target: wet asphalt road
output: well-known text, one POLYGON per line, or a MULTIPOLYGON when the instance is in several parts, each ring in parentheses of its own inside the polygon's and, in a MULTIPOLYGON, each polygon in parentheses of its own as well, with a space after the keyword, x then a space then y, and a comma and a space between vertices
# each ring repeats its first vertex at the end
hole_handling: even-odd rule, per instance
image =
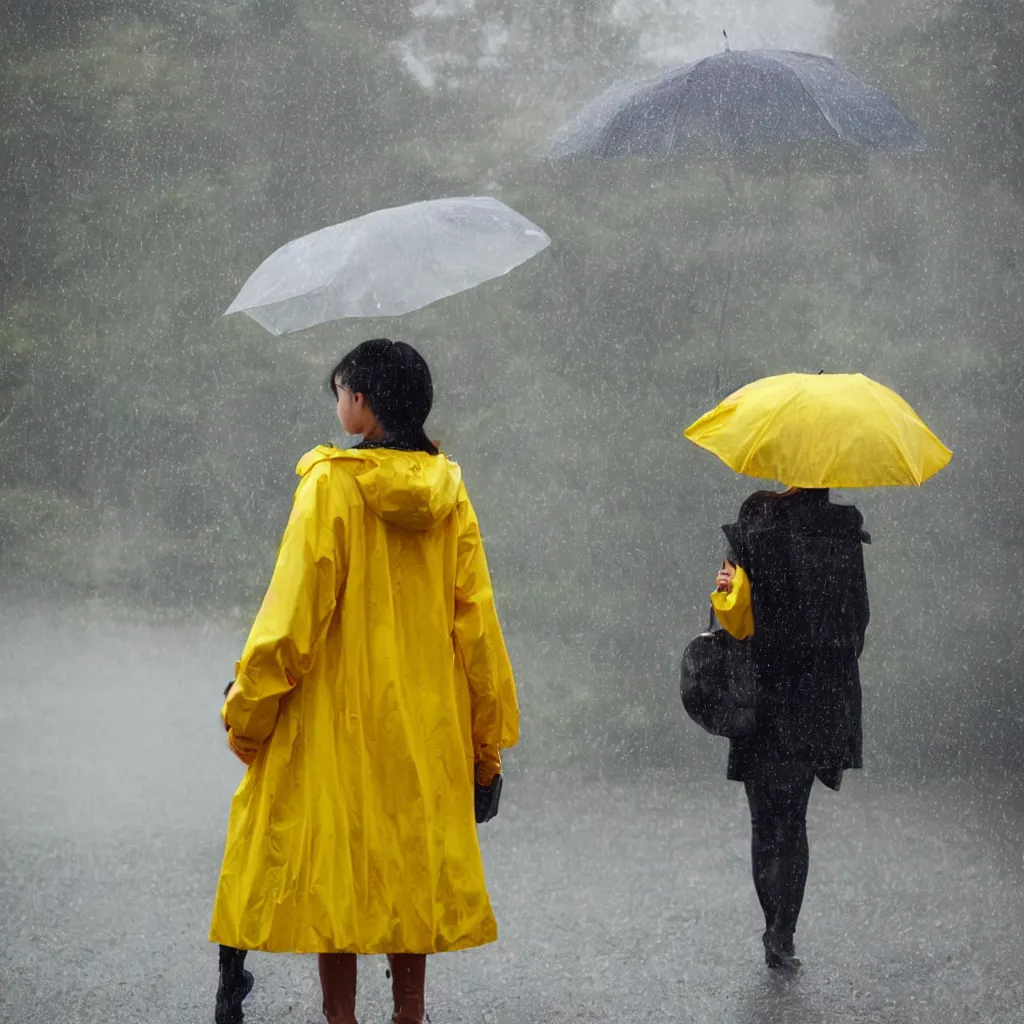
MULTIPOLYGON (((915 787, 872 776, 850 777, 838 797, 818 787, 811 806, 812 868, 798 945, 807 966, 794 980, 767 971, 760 962, 758 911, 748 874, 748 831, 741 787, 723 781, 659 776, 640 783, 576 784, 511 765, 501 816, 481 833, 502 940, 495 946, 431 960, 427 1004, 434 1024, 532 1024, 665 1021, 728 1024, 899 1022, 1013 1024, 1024 1021, 1024 791, 1021 780, 937 781, 915 787)), ((211 1021, 216 959, 205 938, 229 802, 242 768, 225 750, 217 716, 218 686, 236 658, 237 635, 219 629, 131 626, 0 612, 4 659, 0 673, 0 1021, 24 1024, 211 1021)), ((320 1021, 315 965, 311 958, 253 955, 257 986, 246 1005, 249 1024, 320 1021)), ((387 1020, 387 987, 382 959, 361 960, 360 1021, 369 1024, 387 1020)))

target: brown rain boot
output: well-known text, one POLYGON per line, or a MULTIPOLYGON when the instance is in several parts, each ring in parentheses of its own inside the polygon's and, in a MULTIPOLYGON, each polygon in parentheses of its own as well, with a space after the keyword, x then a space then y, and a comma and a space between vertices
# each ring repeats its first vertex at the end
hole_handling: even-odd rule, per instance
POLYGON ((394 1007, 393 1024, 424 1024, 425 1012, 425 974, 426 956, 422 954, 390 954, 388 958, 392 976, 392 984, 394 1007))
POLYGON ((355 1009, 357 970, 356 954, 319 954, 318 961, 323 1000, 322 1009, 328 1024, 356 1024, 355 1009))

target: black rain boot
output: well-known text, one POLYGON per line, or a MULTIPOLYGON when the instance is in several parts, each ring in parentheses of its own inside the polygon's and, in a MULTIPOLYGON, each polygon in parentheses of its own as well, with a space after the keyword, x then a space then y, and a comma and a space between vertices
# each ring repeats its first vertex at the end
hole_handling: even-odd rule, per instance
POLYGON ((797 970, 802 966, 800 959, 795 956, 795 949, 792 937, 786 938, 777 935, 770 931, 765 931, 763 938, 763 942, 765 949, 765 965, 772 969, 797 970))
POLYGON ((254 986, 254 978, 252 973, 244 969, 246 951, 220 945, 219 958, 219 982, 216 995, 215 1012, 215 1024, 242 1024, 243 1019, 242 1003, 254 986))

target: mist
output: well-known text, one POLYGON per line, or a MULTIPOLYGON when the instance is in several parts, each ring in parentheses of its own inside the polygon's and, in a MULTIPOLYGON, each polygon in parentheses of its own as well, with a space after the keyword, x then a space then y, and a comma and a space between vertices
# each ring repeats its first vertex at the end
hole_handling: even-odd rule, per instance
POLYGON ((707 764, 712 749, 682 723, 673 681, 679 652, 695 631, 722 545, 719 530, 752 487, 681 441, 680 429, 734 387, 765 373, 799 369, 861 370, 897 388, 956 453, 951 469, 917 493, 852 493, 868 518, 874 622, 864 672, 874 764, 910 771, 1012 766, 1024 732, 1015 704, 1021 636, 1012 569, 1020 543, 1019 363, 1021 206, 1018 177, 1002 167, 1018 150, 972 152, 966 133, 987 123, 985 105, 1014 99, 967 76, 933 83, 927 72, 961 28, 964 46, 981 45, 965 21, 899 19, 898 11, 787 2, 713 11, 710 4, 421 4, 382 20, 376 10, 286 3, 187 8, 103 3, 71 9, 7 5, 4 39, 8 134, 3 274, 0 554, 7 584, 59 598, 222 614, 236 632, 258 604, 289 502, 293 463, 313 443, 340 440, 321 384, 326 367, 359 338, 386 332, 420 343, 439 376, 434 428, 464 467, 484 524, 510 642, 518 657, 533 758, 593 759, 592 767, 707 764), (721 49, 723 27, 735 48, 783 46, 836 54, 919 118, 931 148, 925 156, 873 160, 852 170, 773 173, 715 167, 613 165, 554 171, 538 159, 546 139, 572 109, 610 82, 721 49), (396 321, 338 324, 280 340, 218 315, 252 266, 289 237, 385 204, 477 191, 498 195, 544 226, 555 240, 549 254, 507 278, 396 321), (980 116, 971 122, 948 112, 970 101, 980 116), (430 72, 429 86, 408 69, 410 58, 430 72))
MULTIPOLYGON (((233 778, 216 724, 217 703, 268 580, 303 452, 320 443, 344 443, 325 387, 327 370, 359 340, 384 335, 413 342, 431 363, 437 396, 428 431, 461 466, 480 519, 523 710, 523 741, 508 760, 525 787, 599 779, 613 834, 628 821, 631 786, 651 791, 639 813, 653 823, 724 783, 725 746, 688 722, 678 698, 679 657, 701 628, 725 546, 720 528, 758 486, 682 440, 682 428, 738 386, 773 372, 860 371, 900 392, 955 454, 950 467, 920 488, 836 493, 865 513, 872 620, 863 659, 865 778, 908 821, 903 786, 944 786, 965 837, 974 783, 992 814, 976 828, 1017 835, 1024 727, 1019 566, 1024 548, 1024 15, 1006 0, 721 3, 660 0, 425 0, 421 3, 308 0, 8 0, 0 6, 0 594, 4 647, 0 763, 25 793, 0 804, 6 832, 30 838, 67 819, 61 842, 98 842, 99 831, 55 795, 79 766, 127 817, 147 814, 136 781, 150 779, 166 808, 202 780, 158 738, 178 785, 149 769, 134 727, 186 729, 188 751, 218 779, 203 813, 225 814, 233 778), (547 139, 575 110, 609 84, 721 51, 725 29, 732 49, 783 48, 831 55, 918 120, 928 148, 919 153, 742 167, 712 160, 553 166, 541 158, 547 139), (506 277, 395 320, 346 321, 275 339, 244 318, 219 315, 260 260, 292 237, 388 205, 470 193, 497 196, 548 231, 551 249, 506 277), (80 763, 70 755, 87 692, 106 709, 80 763)), ((545 868, 547 890, 531 890, 501 868, 515 906, 557 890, 558 807, 531 821, 524 791, 487 853, 508 843, 545 868)), ((651 823, 649 850, 684 839, 694 857, 723 838, 707 804, 693 837, 651 823)), ((203 870, 219 855, 219 818, 202 830, 183 812, 178 839, 201 845, 203 870)), ((634 850, 621 849, 582 896, 619 883, 634 850)), ((1020 891, 1017 849, 997 858, 1002 895, 1020 891)), ((942 819, 940 790, 932 790, 920 824, 922 834, 942 819)), ((607 828, 594 818, 571 848, 575 858, 607 828)), ((707 993, 692 1019, 724 1019, 707 993)), ((530 938, 525 908, 511 915, 511 932, 530 938)), ((575 910, 547 912, 571 932, 575 910)), ((31 913, 9 889, 7 910, 31 913)), ((973 838, 950 856, 970 862, 973 838)))

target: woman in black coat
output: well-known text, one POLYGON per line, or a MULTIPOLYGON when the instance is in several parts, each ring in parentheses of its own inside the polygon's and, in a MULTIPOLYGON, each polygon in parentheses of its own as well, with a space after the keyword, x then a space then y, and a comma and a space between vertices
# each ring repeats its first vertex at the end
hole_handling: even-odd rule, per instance
POLYGON ((738 564, 749 578, 754 625, 751 646, 757 684, 756 727, 752 736, 731 741, 727 777, 745 784, 751 815, 754 884, 765 916, 766 963, 771 967, 799 967, 794 951, 794 934, 804 892, 809 860, 806 826, 807 807, 814 778, 838 791, 844 769, 861 768, 861 691, 858 666, 869 615, 862 545, 870 541, 856 508, 831 504, 828 490, 792 489, 783 493, 757 492, 744 502, 737 522, 724 528, 730 547, 730 559, 717 576, 719 591, 730 591, 738 564))

